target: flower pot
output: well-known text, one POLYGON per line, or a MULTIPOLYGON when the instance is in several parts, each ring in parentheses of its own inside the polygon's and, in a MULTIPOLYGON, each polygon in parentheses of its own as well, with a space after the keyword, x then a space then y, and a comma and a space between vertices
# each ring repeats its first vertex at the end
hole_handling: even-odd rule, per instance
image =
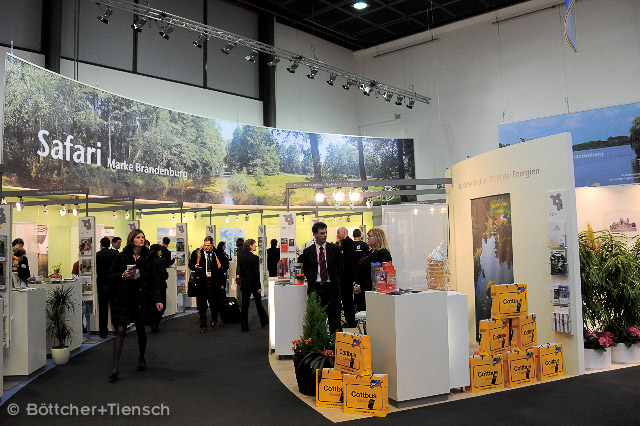
POLYGON ((611 365, 611 349, 604 351, 605 350, 587 349, 585 347, 584 352, 585 369, 597 370, 609 368, 611 365))
POLYGON ((300 364, 300 360, 304 357, 303 356, 295 355, 293 357, 297 383, 298 383, 299 392, 305 395, 311 396, 315 396, 316 387, 315 378, 316 374, 315 369, 313 370, 307 365, 300 364))
POLYGON ((631 345, 631 347, 627 347, 624 343, 620 343, 616 346, 611 348, 611 361, 615 363, 631 364, 640 363, 640 344, 636 343, 631 345))
POLYGON ((52 358, 53 362, 57 365, 63 365, 68 363, 70 356, 70 349, 69 347, 65 347, 63 348, 52 348, 51 350, 52 358))

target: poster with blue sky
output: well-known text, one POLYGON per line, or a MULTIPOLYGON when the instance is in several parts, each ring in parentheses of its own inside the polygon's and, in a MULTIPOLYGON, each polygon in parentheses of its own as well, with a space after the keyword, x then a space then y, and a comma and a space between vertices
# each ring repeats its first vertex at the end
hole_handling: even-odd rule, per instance
POLYGON ((498 128, 500 147, 565 132, 571 132, 574 154, 575 187, 640 183, 640 103, 624 105, 519 122, 500 124, 498 128))

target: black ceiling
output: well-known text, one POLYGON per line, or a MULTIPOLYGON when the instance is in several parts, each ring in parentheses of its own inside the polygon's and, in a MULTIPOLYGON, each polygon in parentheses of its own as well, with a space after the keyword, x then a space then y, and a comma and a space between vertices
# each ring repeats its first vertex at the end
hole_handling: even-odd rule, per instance
POLYGON ((352 5, 358 0, 237 0, 233 3, 242 4, 253 10, 265 12, 274 16, 278 22, 297 28, 353 50, 371 47, 386 42, 474 16, 524 2, 523 0, 365 0, 369 7, 357 11, 352 5))

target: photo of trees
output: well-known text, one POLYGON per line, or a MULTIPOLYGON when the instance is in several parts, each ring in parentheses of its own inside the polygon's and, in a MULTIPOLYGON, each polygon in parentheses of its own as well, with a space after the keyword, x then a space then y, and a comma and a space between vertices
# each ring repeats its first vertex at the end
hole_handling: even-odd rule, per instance
MULTIPOLYGON (((5 167, 3 186, 54 190, 88 185, 91 194, 110 196, 134 195, 138 198, 219 204, 285 205, 285 184, 289 182, 342 180, 358 181, 368 179, 409 179, 415 177, 413 140, 376 138, 308 133, 231 123, 152 106, 84 85, 8 55, 6 63, 6 77, 3 156, 5 167)), ((298 189, 291 192, 290 205, 314 205, 313 189, 298 189)), ((400 202, 399 197, 388 202, 400 202)))

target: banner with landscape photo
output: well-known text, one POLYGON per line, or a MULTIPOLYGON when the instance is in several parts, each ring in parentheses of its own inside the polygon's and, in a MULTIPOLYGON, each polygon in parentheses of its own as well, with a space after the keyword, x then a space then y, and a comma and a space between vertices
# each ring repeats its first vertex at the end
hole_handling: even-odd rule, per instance
POLYGON ((512 123, 500 124, 498 128, 500 147, 569 131, 572 136, 575 183, 576 187, 627 184, 640 182, 640 103, 624 105, 512 123))
MULTIPOLYGON (((139 199, 146 199, 227 204, 285 205, 285 186, 286 182, 354 180, 379 179, 409 179, 415 177, 413 140, 376 138, 310 133, 232 123, 169 110, 129 99, 88 86, 43 69, 7 54, 4 110, 3 185, 11 187, 54 189, 88 186, 92 195, 117 196, 133 195, 139 199)), ((292 190, 290 205, 314 205, 314 189, 292 190)), ((400 202, 399 197, 389 201, 400 202)))

